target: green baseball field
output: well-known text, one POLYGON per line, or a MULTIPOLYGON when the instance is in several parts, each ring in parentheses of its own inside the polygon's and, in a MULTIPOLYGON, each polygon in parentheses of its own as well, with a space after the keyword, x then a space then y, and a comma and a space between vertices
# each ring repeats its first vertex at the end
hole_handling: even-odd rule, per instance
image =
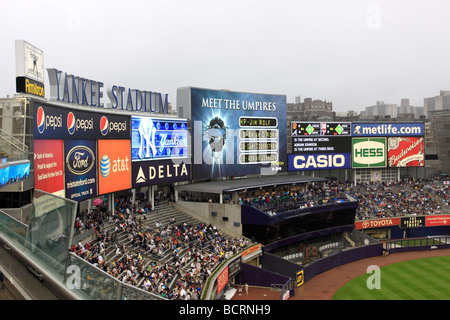
POLYGON ((417 259, 393 264, 382 267, 353 279, 347 283, 335 293, 332 300, 450 300, 450 256, 443 256, 441 257, 434 257, 417 259))

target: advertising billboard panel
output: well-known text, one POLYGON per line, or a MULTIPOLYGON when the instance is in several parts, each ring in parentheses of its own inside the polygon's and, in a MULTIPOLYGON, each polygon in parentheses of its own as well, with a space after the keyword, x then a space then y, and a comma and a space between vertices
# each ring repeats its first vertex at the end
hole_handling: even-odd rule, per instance
POLYGON ((23 160, 21 161, 17 161, 2 163, 0 165, 0 187, 6 186, 6 185, 23 181, 29 178, 30 170, 31 163, 27 160, 23 160))
POLYGON ((96 140, 67 140, 64 142, 65 162, 65 182, 66 198, 76 201, 81 201, 96 196, 97 192, 96 149, 96 140))
POLYGON ((100 195, 122 190, 131 189, 131 141, 129 140, 98 140, 98 154, 97 158, 98 172, 98 194, 100 195))
POLYGON ((160 160, 148 161, 132 162, 132 184, 133 188, 137 188, 152 185, 176 182, 190 180, 191 176, 191 165, 184 160, 178 159, 172 160, 160 160))
POLYGON ((129 139, 131 134, 130 125, 130 116, 125 116, 101 113, 80 111, 73 109, 62 108, 40 103, 36 103, 33 108, 34 122, 33 134, 35 139, 55 139, 55 138, 67 140, 72 139, 129 139))
POLYGON ((383 168, 387 167, 386 138, 352 138, 352 168, 383 168))
POLYGON ((288 154, 288 171, 303 171, 314 170, 337 169, 349 169, 351 166, 351 157, 350 153, 332 153, 328 154, 288 154))
POLYGON ((424 167, 424 137, 389 137, 388 140, 388 165, 391 167, 424 167))
POLYGON ((287 142, 285 138, 287 134, 286 121, 286 96, 280 95, 257 94, 194 88, 190 88, 190 101, 192 126, 193 156, 193 179, 208 179, 217 177, 236 176, 251 174, 270 175, 282 171, 286 171, 287 142))
POLYGON ((188 155, 188 140, 187 119, 155 118, 139 116, 131 116, 131 149, 132 161, 138 161, 155 160, 179 158, 186 158, 188 155))
POLYGON ((420 122, 415 122, 413 123, 352 123, 352 136, 389 137, 419 136, 424 136, 424 124, 420 122))
POLYGON ((64 148, 63 140, 34 140, 34 164, 35 188, 37 189, 63 197, 65 196, 64 177, 64 148))

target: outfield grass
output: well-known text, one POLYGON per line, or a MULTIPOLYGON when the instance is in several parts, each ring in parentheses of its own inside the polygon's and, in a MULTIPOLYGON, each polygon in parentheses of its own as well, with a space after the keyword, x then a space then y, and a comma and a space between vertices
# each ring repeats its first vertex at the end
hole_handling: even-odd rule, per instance
POLYGON ((380 289, 369 289, 367 285, 367 281, 371 276, 369 283, 373 283, 374 273, 367 273, 351 280, 335 293, 332 300, 450 300, 450 256, 444 256, 440 257, 436 257, 417 259, 393 264, 385 266, 380 269, 380 289))

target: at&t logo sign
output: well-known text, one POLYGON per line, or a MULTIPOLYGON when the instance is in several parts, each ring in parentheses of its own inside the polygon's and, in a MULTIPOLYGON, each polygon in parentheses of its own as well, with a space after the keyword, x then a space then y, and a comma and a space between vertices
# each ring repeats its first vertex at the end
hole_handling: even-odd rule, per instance
POLYGON ((130 171, 129 163, 129 159, 127 156, 124 158, 117 157, 117 159, 113 159, 112 162, 110 158, 107 154, 105 154, 101 157, 100 162, 100 171, 101 175, 103 178, 107 178, 110 174, 112 172, 114 173, 119 172, 123 172, 130 171))

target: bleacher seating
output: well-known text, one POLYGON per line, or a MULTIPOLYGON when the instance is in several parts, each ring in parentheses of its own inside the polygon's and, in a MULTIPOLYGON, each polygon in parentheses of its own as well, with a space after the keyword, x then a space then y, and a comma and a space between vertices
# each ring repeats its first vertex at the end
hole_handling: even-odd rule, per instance
POLYGON ((225 258, 230 251, 235 252, 240 246, 245 247, 251 241, 243 238, 235 239, 222 233, 214 227, 201 222, 175 209, 166 202, 156 206, 155 211, 146 211, 142 213, 134 213, 128 216, 125 214, 123 218, 111 217, 98 227, 95 238, 73 246, 72 250, 90 262, 122 281, 139 287, 169 299, 198 299, 200 296, 203 283, 216 266, 225 258), (82 251, 88 247, 88 255, 82 251))

